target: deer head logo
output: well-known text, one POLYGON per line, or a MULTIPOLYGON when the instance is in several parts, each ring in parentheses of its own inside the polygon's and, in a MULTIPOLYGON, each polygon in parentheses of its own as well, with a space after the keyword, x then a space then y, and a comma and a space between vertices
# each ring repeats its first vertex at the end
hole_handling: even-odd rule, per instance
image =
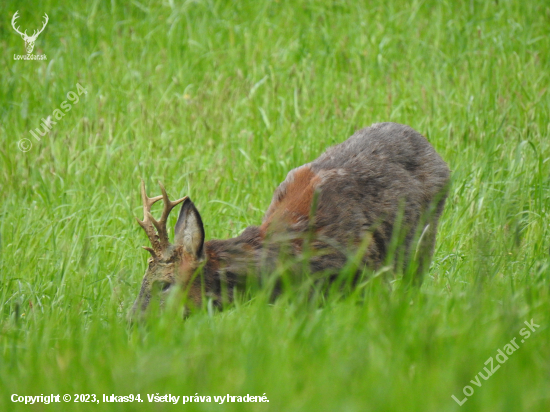
POLYGON ((14 29, 22 38, 25 42, 25 47, 28 54, 32 53, 34 48, 35 42, 39 34, 43 31, 47 24, 49 20, 49 18, 47 14, 44 15, 45 20, 41 29, 33 32, 32 36, 27 35, 26 30, 22 33, 19 28, 15 26, 16 20, 19 16, 18 17, 18 12, 17 10, 12 19, 12 25, 14 29))

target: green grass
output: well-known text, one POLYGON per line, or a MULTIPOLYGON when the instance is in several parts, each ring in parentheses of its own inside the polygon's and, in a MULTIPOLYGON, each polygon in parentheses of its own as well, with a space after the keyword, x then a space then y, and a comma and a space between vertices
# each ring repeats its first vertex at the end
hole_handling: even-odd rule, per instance
POLYGON ((0 411, 58 410, 401 411, 550 411, 550 255, 550 98, 548 93, 550 58, 550 6, 545 1, 381 1, 361 2, 265 1, 93 1, 79 2, 6 0, 0 3, 0 235, 0 411), (190 195, 202 214, 208 239, 235 236, 247 226, 259 223, 273 192, 290 169, 317 158, 328 146, 341 142, 359 128, 381 121, 404 122, 424 134, 453 169, 453 184, 442 220, 433 264, 421 290, 391 290, 375 279, 346 298, 330 297, 320 308, 308 304, 300 293, 289 294, 270 306, 261 295, 219 313, 198 312, 184 322, 167 312, 139 328, 129 329, 124 319, 138 291, 148 255, 139 247, 148 241, 132 216, 140 216, 139 180, 142 176, 153 194, 156 180, 162 180, 171 196, 190 195), (12 394, 141 394, 142 404, 63 404, 30 406, 9 401, 12 394), (264 395, 270 403, 216 405, 212 403, 177 405, 147 403, 147 393, 181 395, 264 395), (479 388, 469 382, 532 318, 541 327, 479 388), (24 44, 9 23, 17 9, 22 30, 40 27, 43 12, 51 17, 33 52, 47 54, 47 61, 14 61, 13 54, 25 54, 24 44), (39 143, 29 134, 75 90, 77 82, 89 91, 39 143), (464 385, 471 385, 476 391, 461 408, 450 396, 461 398, 464 385), (18 149, 17 141, 28 137, 34 145, 26 154, 18 149))

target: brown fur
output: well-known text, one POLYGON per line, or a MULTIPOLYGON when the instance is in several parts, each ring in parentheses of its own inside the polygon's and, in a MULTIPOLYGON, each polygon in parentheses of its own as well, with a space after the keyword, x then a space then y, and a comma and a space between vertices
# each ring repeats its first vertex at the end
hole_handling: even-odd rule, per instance
POLYGON ((306 243, 312 252, 309 262, 309 272, 325 272, 330 279, 345 265, 350 255, 355 254, 362 243, 368 241, 362 259, 363 266, 376 270, 386 263, 391 241, 398 231, 401 236, 395 255, 403 258, 392 262, 397 271, 405 269, 416 252, 419 261, 416 279, 419 283, 429 265, 434 248, 438 221, 444 206, 450 174, 448 167, 425 138, 409 127, 393 123, 381 123, 358 131, 346 141, 329 149, 316 160, 290 171, 275 193, 261 225, 248 227, 236 239, 204 241, 204 231, 200 215, 190 200, 184 202, 176 226, 176 244, 147 271, 135 308, 145 309, 149 301, 151 285, 159 278, 163 282, 171 278, 173 284, 181 285, 187 291, 188 301, 201 306, 203 292, 216 303, 232 299, 235 287, 242 284, 251 276, 255 278, 273 271, 283 251, 290 258, 300 256, 306 243), (170 261, 179 263, 170 267, 170 261), (414 241, 420 234, 420 242, 414 241))
POLYGON ((271 224, 280 225, 296 224, 308 218, 310 213, 315 189, 320 182, 319 176, 312 171, 309 165, 305 165, 291 171, 285 180, 279 187, 275 193, 271 204, 267 211, 260 229, 263 238, 268 231, 271 224))

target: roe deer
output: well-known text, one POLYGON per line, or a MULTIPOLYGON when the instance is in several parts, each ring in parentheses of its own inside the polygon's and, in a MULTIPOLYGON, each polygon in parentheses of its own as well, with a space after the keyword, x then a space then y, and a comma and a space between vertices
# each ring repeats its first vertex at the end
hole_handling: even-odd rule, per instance
POLYGON ((161 303, 172 287, 179 286, 187 295, 187 302, 195 306, 201 306, 203 296, 212 299, 214 304, 220 305, 224 299, 231 300, 236 286, 244 284, 249 277, 258 278, 275 267, 284 243, 288 257, 297 257, 304 253, 305 243, 313 252, 308 260, 310 273, 324 272, 332 279, 346 263, 350 253, 361 252, 361 265, 376 270, 384 264, 398 226, 401 261, 392 263, 402 269, 410 260, 414 251, 418 256, 416 278, 417 284, 429 265, 433 253, 438 221, 444 207, 450 170, 424 136, 407 126, 393 123, 380 123, 358 131, 346 141, 330 148, 316 160, 292 170, 276 190, 261 225, 248 227, 237 238, 206 241, 201 216, 188 196, 171 203, 163 186, 159 183, 163 195, 151 198, 147 197, 143 180, 141 186, 144 214, 143 221, 137 220, 146 232, 153 248, 145 247, 151 254, 139 294, 132 309, 131 316, 145 312, 157 283, 161 303), (169 243, 166 224, 170 209, 183 202, 175 227, 174 244, 169 243), (162 199, 164 204, 161 220, 156 221, 150 213, 152 204, 162 199))

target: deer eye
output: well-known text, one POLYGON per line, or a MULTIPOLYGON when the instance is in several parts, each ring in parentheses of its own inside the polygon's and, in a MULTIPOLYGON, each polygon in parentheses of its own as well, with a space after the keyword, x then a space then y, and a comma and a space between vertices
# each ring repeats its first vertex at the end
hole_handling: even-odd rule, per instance
POLYGON ((165 292, 173 285, 169 282, 161 281, 158 281, 157 284, 157 286, 161 292, 165 292))

